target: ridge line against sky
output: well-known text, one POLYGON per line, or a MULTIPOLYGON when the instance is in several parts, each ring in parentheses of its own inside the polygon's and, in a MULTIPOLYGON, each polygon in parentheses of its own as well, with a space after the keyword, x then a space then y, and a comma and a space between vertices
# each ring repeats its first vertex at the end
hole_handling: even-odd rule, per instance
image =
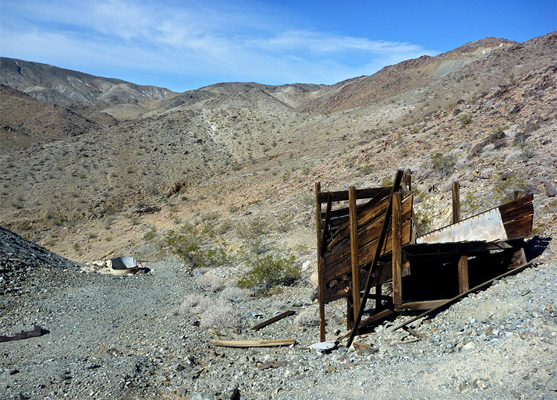
POLYGON ((85 0, 78 2, 67 0, 3 0, 0 4, 0 55, 48 64, 101 76, 121 79, 139 84, 161 86, 179 92, 219 82, 250 81, 267 84, 306 83, 332 84, 353 77, 372 74, 383 67, 423 55, 434 55, 451 50, 468 42, 492 36, 521 42, 557 30, 556 0, 541 0, 526 2, 517 0, 495 1, 346 1, 282 1, 160 0, 85 0))

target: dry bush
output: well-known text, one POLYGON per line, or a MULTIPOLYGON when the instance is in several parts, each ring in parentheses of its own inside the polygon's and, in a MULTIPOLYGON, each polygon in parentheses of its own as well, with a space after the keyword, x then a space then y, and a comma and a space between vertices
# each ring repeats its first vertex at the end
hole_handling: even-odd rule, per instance
POLYGON ((219 291, 224 288, 224 282, 219 278, 211 274, 205 274, 198 277, 196 280, 199 286, 204 290, 209 291, 214 293, 219 291))
POLYGON ((201 295, 193 294, 186 296, 180 307, 180 311, 182 315, 191 314, 201 314, 207 310, 211 304, 211 300, 206 297, 201 295))
POLYGON ((200 326, 206 328, 222 329, 223 328, 236 328, 242 326, 240 316, 231 304, 224 303, 221 301, 209 307, 201 316, 200 321, 200 326))
POLYGON ((236 302, 240 301, 244 301, 248 299, 255 293, 251 290, 234 287, 226 287, 221 293, 220 298, 226 301, 236 302))
POLYGON ((314 309, 305 309, 299 313, 294 320, 294 324, 297 326, 304 327, 318 326, 320 322, 318 310, 314 309))

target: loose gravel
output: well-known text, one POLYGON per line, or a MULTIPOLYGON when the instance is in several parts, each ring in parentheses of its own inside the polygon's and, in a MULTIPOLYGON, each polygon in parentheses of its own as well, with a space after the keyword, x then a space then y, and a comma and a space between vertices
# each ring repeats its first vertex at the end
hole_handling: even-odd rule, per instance
MULTIPOLYGON (((0 399, 159 399, 229 399, 235 389, 246 399, 548 399, 557 397, 556 306, 557 263, 548 248, 541 264, 499 281, 484 291, 471 295, 430 319, 417 321, 411 325, 419 336, 400 330, 393 332, 391 327, 411 317, 402 316, 381 325, 372 333, 357 338, 359 350, 347 349, 344 342, 327 354, 308 348, 319 339, 319 329, 308 315, 319 312, 311 299, 313 289, 306 283, 277 289, 266 295, 251 296, 235 289, 208 291, 202 276, 231 281, 227 270, 193 271, 177 260, 169 259, 147 264, 150 272, 121 277, 81 271, 68 263, 68 268, 56 268, 40 263, 26 267, 26 278, 21 284, 26 290, 6 291, 0 297, 0 335, 14 335, 37 324, 50 333, 37 338, 0 343, 0 399), (296 345, 287 347, 243 349, 216 347, 208 343, 211 338, 234 340, 257 339, 296 339, 296 345), (297 313, 255 332, 249 328, 285 310, 293 310, 297 313), (211 302, 210 306, 196 313, 194 300, 211 302), (212 323, 200 324, 209 309, 217 315, 212 323), (223 315, 234 314, 233 323, 223 315)), ((336 302, 327 306, 328 338, 344 332, 344 303, 336 302)))

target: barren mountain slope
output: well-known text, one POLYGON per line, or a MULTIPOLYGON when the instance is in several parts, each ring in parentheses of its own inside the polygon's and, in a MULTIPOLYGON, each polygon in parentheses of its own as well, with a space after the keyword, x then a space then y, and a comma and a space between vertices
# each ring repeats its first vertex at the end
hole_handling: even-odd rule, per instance
POLYGON ((0 57, 0 83, 18 90, 22 91, 39 100, 62 105, 66 104, 103 102, 109 104, 135 102, 142 99, 161 98, 168 96, 174 93, 167 89, 150 86, 142 86, 116 79, 99 77, 75 71, 55 67, 44 64, 2 57, 0 57))
POLYGON ((50 141, 61 138, 83 134, 101 128, 98 124, 86 118, 69 108, 45 103, 34 99, 26 94, 0 84, 0 152, 8 151, 16 147, 24 147, 33 143, 50 141))
MULTIPOLYGON (((2 176, 0 223, 52 246, 68 257, 91 259, 96 254, 115 252, 122 246, 138 240, 150 229, 167 229, 183 218, 190 219, 206 212, 215 212, 233 220, 242 212, 251 212, 243 221, 261 218, 273 223, 310 230, 280 240, 311 242, 311 191, 317 179, 328 189, 346 189, 347 185, 377 185, 392 175, 396 167, 411 168, 421 191, 451 179, 462 180, 464 191, 478 186, 482 191, 506 184, 500 177, 508 169, 521 168, 521 154, 529 154, 524 172, 506 183, 510 187, 525 176, 524 186, 543 194, 542 171, 553 171, 551 144, 540 145, 553 129, 555 84, 549 64, 555 59, 555 34, 532 40, 511 50, 493 51, 474 63, 475 69, 465 68, 441 78, 428 86, 400 94, 371 105, 328 115, 318 115, 297 111, 295 107, 306 99, 331 89, 310 85, 271 87, 254 84, 224 84, 211 86, 154 102, 144 118, 125 122, 84 135, 46 144, 36 145, 0 156, 2 176), (485 70, 498 64, 490 58, 504 59, 503 68, 511 60, 536 60, 547 63, 544 68, 529 70, 531 63, 522 64, 523 75, 505 79, 506 84, 475 95, 468 93, 469 81, 478 81, 477 90, 489 86, 490 73, 485 70), (471 152, 471 147, 488 139, 497 130, 508 130, 508 139, 493 152, 471 152), (448 170, 441 175, 436 169, 433 157, 436 153, 451 155, 448 170), (469 96, 469 101, 455 101, 449 106, 434 105, 436 95, 445 101, 446 94, 469 96), (134 217, 133 210, 154 204, 163 210, 151 216, 134 217), (133 236, 121 235, 108 243, 103 227, 116 226, 133 236), (73 244, 82 240, 84 230, 90 231, 91 238, 74 249, 73 244), (515 144, 513 136, 522 124, 534 132, 521 132, 515 144), (396 121, 410 115, 408 125, 401 125, 396 121), (421 118, 431 108, 437 111, 421 118), (520 146, 531 143, 524 152, 520 146)), ((496 204, 493 192, 486 191, 486 196, 473 202, 476 207, 496 204)), ((432 223, 440 223, 444 217, 430 208, 432 223)), ((433 198, 445 196, 444 192, 434 193, 433 198)), ((431 207, 426 201, 418 207, 431 207)))
POLYGON ((526 71, 546 65, 549 60, 553 59, 556 49, 557 33, 552 33, 542 37, 533 39, 522 44, 502 39, 488 38, 466 44, 456 49, 434 57, 425 56, 386 67, 375 74, 348 81, 343 85, 338 85, 335 90, 305 106, 304 110, 320 113, 330 113, 369 105, 421 88, 427 90, 429 96, 441 97, 436 103, 445 106, 461 98, 467 99, 475 93, 495 85, 505 83, 512 77, 520 76, 526 71), (443 87, 430 87, 439 80, 443 82, 443 87))

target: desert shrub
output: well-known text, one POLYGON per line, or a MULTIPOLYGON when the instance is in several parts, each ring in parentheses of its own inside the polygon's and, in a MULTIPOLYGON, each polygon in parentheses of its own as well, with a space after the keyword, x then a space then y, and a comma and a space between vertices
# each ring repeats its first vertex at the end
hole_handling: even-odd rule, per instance
POLYGON ((204 328, 212 328, 216 329, 241 327, 241 320, 237 311, 229 304, 223 304, 219 302, 211 306, 201 315, 200 322, 200 326, 204 328))
POLYGON ((318 326, 320 323, 319 314, 318 310, 314 309, 304 309, 295 317, 294 322, 295 326, 305 327, 318 326))
POLYGON ((294 265, 295 257, 291 254, 284 254, 281 252, 273 251, 266 254, 252 254, 246 257, 246 263, 251 266, 249 270, 242 274, 238 281, 237 286, 241 288, 266 289, 276 285, 288 285, 300 278, 300 271, 294 265))
POLYGON ((496 202, 500 204, 506 202, 514 200, 514 191, 524 191, 526 184, 526 178, 523 174, 517 173, 502 173, 497 176, 495 181, 494 188, 494 192, 496 196, 496 202))
POLYGON ((441 153, 437 153, 432 156, 431 162, 432 160, 432 168, 436 171, 441 174, 442 177, 446 177, 450 175, 455 165, 454 159, 450 156, 445 156, 441 153))
POLYGON ((244 289, 236 287, 228 287, 223 289, 220 295, 220 299, 227 301, 236 302, 243 301, 249 299, 253 295, 253 291, 248 289, 244 289))
POLYGON ((143 240, 148 241, 149 241, 155 238, 156 236, 156 230, 157 229, 153 228, 151 230, 146 233, 143 237, 143 240))
POLYGON ((224 248, 214 243, 206 241, 194 226, 186 224, 182 227, 180 232, 176 232, 172 230, 168 233, 165 239, 171 253, 176 255, 190 264, 193 268, 214 266, 224 264, 228 262, 229 258, 224 248))
POLYGON ((213 292, 218 292, 224 288, 224 282, 219 278, 211 274, 206 274, 199 276, 196 280, 201 288, 207 291, 213 292))
POLYGON ((463 115, 460 119, 462 126, 465 126, 471 123, 472 121, 472 117, 469 115, 463 115))
POLYGON ((252 221, 240 224, 237 228, 237 232, 240 237, 244 239, 253 239, 260 236, 265 234, 268 230, 268 226, 264 221, 259 219, 256 219, 252 221))
POLYGON ((182 315, 191 314, 202 314, 208 309, 212 302, 206 297, 200 295, 192 294, 187 296, 186 297, 180 307, 180 311, 182 315))

